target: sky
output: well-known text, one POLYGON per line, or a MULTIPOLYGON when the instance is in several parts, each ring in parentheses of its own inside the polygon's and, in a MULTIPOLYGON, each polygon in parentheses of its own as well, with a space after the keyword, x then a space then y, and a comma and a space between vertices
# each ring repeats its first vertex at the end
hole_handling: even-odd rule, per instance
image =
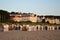
POLYGON ((20 12, 25 13, 23 12, 28 13, 34 13, 38 15, 59 15, 60 17, 60 0, 0 0, 0 10, 6 10, 10 12, 13 12, 11 11, 16 12, 20 12))

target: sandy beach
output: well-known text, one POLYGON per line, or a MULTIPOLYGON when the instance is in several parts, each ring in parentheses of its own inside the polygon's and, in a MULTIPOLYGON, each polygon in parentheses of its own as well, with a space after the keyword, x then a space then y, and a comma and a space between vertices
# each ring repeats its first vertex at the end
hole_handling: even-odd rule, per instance
POLYGON ((0 32, 0 40, 60 40, 60 30, 49 31, 43 30, 45 31, 29 31, 31 32, 27 31, 19 31, 15 30, 17 31, 13 30, 15 31, 4 32, 0 32))

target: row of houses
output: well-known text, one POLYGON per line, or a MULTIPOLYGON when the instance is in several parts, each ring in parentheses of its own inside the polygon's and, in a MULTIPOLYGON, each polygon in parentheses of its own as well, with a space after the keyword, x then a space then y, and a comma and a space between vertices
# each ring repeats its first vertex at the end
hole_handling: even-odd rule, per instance
POLYGON ((53 16, 49 15, 51 16, 38 16, 38 20, 39 18, 38 22, 41 22, 43 20, 48 23, 53 24, 60 24, 60 16, 53 16))
POLYGON ((40 16, 39 14, 39 16, 33 13, 10 13, 10 20, 17 21, 15 22, 27 21, 36 22, 40 22, 44 21, 52 24, 60 24, 60 16, 40 16))
POLYGON ((32 13, 23 13, 13 14, 14 13, 10 14, 10 20, 13 20, 18 22, 25 21, 37 22, 37 15, 32 13))

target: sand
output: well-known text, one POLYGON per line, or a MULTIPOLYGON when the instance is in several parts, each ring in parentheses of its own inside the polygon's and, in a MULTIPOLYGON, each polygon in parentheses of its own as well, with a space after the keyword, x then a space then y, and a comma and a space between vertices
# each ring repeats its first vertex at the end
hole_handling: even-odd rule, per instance
POLYGON ((60 40, 60 30, 49 31, 43 30, 45 31, 33 31, 35 32, 31 31, 32 32, 26 31, 14 31, 4 32, 0 32, 0 40, 60 40))

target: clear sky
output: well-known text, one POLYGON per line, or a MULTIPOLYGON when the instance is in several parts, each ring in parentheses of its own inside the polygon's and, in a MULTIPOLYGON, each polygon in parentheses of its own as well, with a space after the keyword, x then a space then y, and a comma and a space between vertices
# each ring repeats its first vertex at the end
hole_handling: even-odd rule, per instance
POLYGON ((11 11, 18 12, 22 12, 29 13, 30 12, 41 15, 60 15, 60 0, 0 0, 0 9, 9 11, 10 13, 11 11))

